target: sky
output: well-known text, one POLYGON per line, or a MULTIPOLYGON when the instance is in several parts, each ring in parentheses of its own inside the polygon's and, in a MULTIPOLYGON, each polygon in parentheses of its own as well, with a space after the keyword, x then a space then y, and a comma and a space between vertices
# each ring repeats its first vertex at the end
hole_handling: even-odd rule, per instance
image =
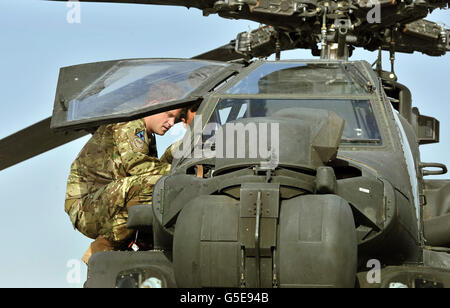
MULTIPOLYGON (((128 58, 189 58, 227 43, 240 32, 256 28, 258 24, 248 21, 239 21, 223 19, 215 15, 204 17, 200 10, 172 7, 123 4, 81 3, 80 23, 69 23, 67 18, 72 9, 67 4, 34 0, 0 0, 0 139, 50 116, 52 112, 59 70, 62 67, 85 63, 128 58)), ((89 138, 84 137, 0 172, 1 219, 0 232, 4 240, 0 255, 0 287, 37 287, 80 288, 86 279, 86 266, 79 260, 92 241, 73 229, 69 219, 64 210, 64 199, 66 182, 71 164, 89 138)), ((441 123, 441 143, 422 147, 422 161, 444 163, 450 166, 450 121, 449 88, 450 55, 434 58, 416 53, 412 55, 397 55, 396 71, 400 81, 411 89, 413 96, 413 105, 418 107, 421 114, 436 117, 441 123)), ((305 59, 312 58, 310 52, 297 50, 281 53, 282 59, 294 58, 305 59)), ((450 11, 440 11, 428 19, 450 25, 450 11)), ((365 59, 372 64, 376 59, 376 53, 357 51, 352 60, 365 59)), ((448 176, 436 177, 444 180, 448 176)))

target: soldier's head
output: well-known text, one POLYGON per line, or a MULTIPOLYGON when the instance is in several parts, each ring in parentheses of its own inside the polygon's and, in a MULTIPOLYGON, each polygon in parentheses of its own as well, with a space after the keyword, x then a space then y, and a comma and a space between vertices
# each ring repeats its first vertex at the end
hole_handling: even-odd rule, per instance
POLYGON ((200 105, 200 103, 196 103, 183 109, 180 116, 181 120, 184 124, 185 126, 189 126, 193 120, 200 105))
POLYGON ((147 131, 149 134, 154 133, 158 135, 164 135, 170 128, 176 124, 180 117, 182 110, 181 108, 179 109, 169 110, 169 111, 149 116, 145 117, 144 119, 147 131))
MULTIPOLYGON (((151 86, 147 94, 147 102, 148 106, 160 103, 169 102, 183 98, 185 94, 185 90, 180 86, 173 82, 165 80, 151 86)), ((145 117, 144 119, 148 133, 154 133, 159 135, 163 135, 173 126, 179 121, 182 110, 181 108, 145 117)))

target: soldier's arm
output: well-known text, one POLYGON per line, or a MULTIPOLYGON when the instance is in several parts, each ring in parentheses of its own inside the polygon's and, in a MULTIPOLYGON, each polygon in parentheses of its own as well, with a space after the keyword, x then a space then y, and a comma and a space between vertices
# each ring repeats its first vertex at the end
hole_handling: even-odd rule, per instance
POLYGON ((165 152, 161 157, 161 162, 164 163, 172 164, 173 163, 174 155, 178 149, 182 142, 182 140, 178 140, 180 141, 177 141, 167 148, 165 152))
POLYGON ((170 173, 171 164, 166 162, 162 162, 156 157, 150 156, 149 149, 149 140, 145 131, 145 123, 141 120, 138 120, 129 122, 116 124, 114 126, 114 141, 120 155, 122 162, 127 174, 132 175, 146 174, 153 175, 164 175, 170 173))

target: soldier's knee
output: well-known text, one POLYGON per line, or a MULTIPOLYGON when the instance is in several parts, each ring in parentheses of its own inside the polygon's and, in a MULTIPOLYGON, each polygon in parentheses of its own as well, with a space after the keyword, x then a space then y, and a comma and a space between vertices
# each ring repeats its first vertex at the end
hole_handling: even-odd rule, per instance
POLYGON ((99 222, 92 213, 86 212, 83 209, 83 199, 70 199, 65 201, 65 210, 69 217, 73 227, 86 236, 93 239, 97 238, 99 235, 99 222))
POLYGON ((74 228, 76 228, 77 223, 78 219, 78 213, 80 212, 81 206, 81 199, 69 199, 65 200, 65 212, 67 213, 74 228))

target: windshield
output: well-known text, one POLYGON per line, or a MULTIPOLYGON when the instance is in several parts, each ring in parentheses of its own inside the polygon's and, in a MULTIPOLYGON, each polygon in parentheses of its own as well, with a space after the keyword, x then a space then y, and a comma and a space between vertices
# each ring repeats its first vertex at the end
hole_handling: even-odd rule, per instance
POLYGON ((69 102, 67 117, 68 122, 132 112, 140 109, 173 101, 185 99, 211 76, 224 68, 226 64, 206 61, 180 60, 130 60, 120 62, 114 66, 73 100, 69 102))
POLYGON ((363 75, 351 64, 333 63, 317 63, 309 64, 305 63, 275 62, 263 63, 237 84, 227 91, 228 94, 328 94, 335 95, 358 94, 368 94, 367 81, 363 75))
MULTIPOLYGON (((276 113, 285 109, 300 108, 320 109, 334 112, 345 120, 345 126, 341 143, 361 144, 370 145, 382 145, 382 140, 371 104, 369 100, 322 99, 321 99, 225 99, 219 102, 209 122, 209 127, 214 126, 218 127, 232 121, 244 118, 251 118, 276 116, 276 113)), ((205 140, 212 136, 205 136, 205 140)))

